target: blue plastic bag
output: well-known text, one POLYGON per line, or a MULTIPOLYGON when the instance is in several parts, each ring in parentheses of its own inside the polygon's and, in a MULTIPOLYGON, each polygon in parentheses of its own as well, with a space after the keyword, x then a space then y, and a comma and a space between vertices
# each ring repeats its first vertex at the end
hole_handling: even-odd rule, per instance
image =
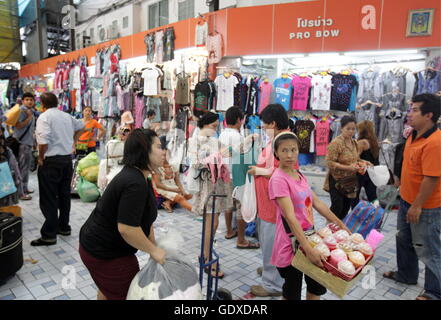
POLYGON ((0 198, 3 198, 16 192, 17 191, 9 166, 8 162, 4 162, 0 163, 0 198))

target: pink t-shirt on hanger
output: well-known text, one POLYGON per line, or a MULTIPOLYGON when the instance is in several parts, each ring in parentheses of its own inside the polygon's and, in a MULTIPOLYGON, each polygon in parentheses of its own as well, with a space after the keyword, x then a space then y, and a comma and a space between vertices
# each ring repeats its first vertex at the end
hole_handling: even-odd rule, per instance
POLYGON ((266 82, 264 79, 260 85, 259 87, 260 91, 260 103, 258 111, 259 114, 269 105, 270 101, 271 94, 272 90, 272 85, 270 82, 266 82))
POLYGON ((330 121, 328 120, 324 120, 326 121, 321 120, 316 122, 316 155, 319 156, 326 156, 327 152, 328 142, 329 144, 330 125, 330 121))
POLYGON ((309 90, 311 86, 311 78, 310 78, 306 76, 295 76, 292 81, 293 90, 292 109, 295 110, 306 110, 308 104, 309 94, 309 90))

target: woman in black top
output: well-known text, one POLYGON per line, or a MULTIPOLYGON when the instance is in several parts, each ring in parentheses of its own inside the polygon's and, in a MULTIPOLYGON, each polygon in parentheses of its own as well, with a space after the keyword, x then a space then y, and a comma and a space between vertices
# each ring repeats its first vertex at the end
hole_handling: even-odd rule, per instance
POLYGON ((152 172, 161 166, 165 155, 161 147, 161 142, 153 130, 136 129, 128 137, 124 146, 123 169, 109 184, 90 216, 80 230, 80 255, 83 262, 89 271, 98 288, 98 299, 125 300, 132 280, 139 270, 138 262, 135 253, 139 250, 149 253, 151 258, 159 263, 163 264, 165 260, 165 251, 156 246, 152 223, 156 220, 157 214, 156 201, 151 182, 148 178, 152 172))
MULTIPOLYGON (((357 124, 358 136, 358 150, 360 155, 360 159, 368 161, 374 165, 374 166, 379 165, 379 148, 378 139, 375 133, 374 126, 371 121, 363 121, 357 124)), ((360 192, 362 187, 364 187, 367 195, 368 201, 371 202, 377 200, 376 187, 371 180, 367 172, 366 171, 363 175, 359 174, 358 177, 359 182, 359 186, 356 198, 351 202, 351 208, 354 208, 359 202, 359 198, 360 192)))

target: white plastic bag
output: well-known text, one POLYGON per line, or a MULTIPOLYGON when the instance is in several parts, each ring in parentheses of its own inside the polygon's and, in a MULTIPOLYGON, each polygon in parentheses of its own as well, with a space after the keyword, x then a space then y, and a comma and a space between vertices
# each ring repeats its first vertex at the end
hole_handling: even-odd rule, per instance
POLYGON ((371 180, 377 188, 378 187, 383 186, 387 184, 390 178, 390 174, 388 169, 387 166, 382 165, 378 165, 380 166, 368 167, 367 170, 368 174, 371 180))
POLYGON ((202 300, 203 297, 197 271, 192 263, 186 259, 182 253, 179 253, 179 248, 182 248, 184 240, 179 232, 170 228, 161 236, 157 240, 158 247, 160 247, 166 251, 166 260, 163 265, 159 264, 154 260, 150 259, 134 278, 128 291, 127 300, 202 300))
POLYGON ((251 182, 247 175, 246 181, 243 192, 243 197, 241 203, 241 213, 244 221, 248 223, 254 221, 257 213, 257 204, 254 177, 251 177, 251 182))
POLYGON ((185 177, 186 187, 187 192, 191 194, 195 194, 199 192, 200 190, 200 178, 194 179, 199 175, 199 171, 192 167, 190 167, 185 177))

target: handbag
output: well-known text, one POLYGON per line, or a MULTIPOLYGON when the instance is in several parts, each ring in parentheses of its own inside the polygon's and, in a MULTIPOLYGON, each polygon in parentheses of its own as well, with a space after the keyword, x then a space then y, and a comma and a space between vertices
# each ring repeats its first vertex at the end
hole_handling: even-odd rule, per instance
POLYGON ((27 134, 32 124, 32 122, 31 122, 25 131, 18 139, 12 136, 12 135, 5 139, 5 145, 10 148, 17 159, 18 159, 19 154, 20 142, 23 137, 27 134))
POLYGON ((336 180, 335 187, 341 194, 346 196, 355 193, 357 193, 358 189, 358 178, 357 174, 352 176, 344 177, 344 178, 336 180))
POLYGON ((0 163, 0 199, 12 194, 16 192, 17 191, 9 166, 7 161, 0 163))

